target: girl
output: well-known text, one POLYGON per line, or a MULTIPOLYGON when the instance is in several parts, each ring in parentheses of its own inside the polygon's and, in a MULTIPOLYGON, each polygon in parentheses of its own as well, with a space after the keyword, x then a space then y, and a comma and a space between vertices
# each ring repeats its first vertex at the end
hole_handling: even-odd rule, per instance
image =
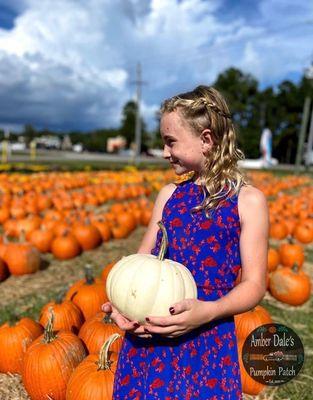
POLYGON ((162 220, 167 230, 169 244, 166 257, 187 266, 193 275, 198 289, 198 299, 186 299, 169 307, 169 316, 159 317, 147 315, 146 324, 140 326, 137 321, 130 321, 124 317, 109 303, 103 304, 103 310, 109 313, 117 325, 127 332, 119 359, 114 386, 114 399, 178 400, 189 399, 233 400, 242 398, 235 329, 233 316, 251 309, 261 301, 266 289, 266 280, 268 225, 268 213, 265 197, 259 190, 247 184, 236 163, 243 155, 236 147, 235 133, 227 105, 219 92, 212 87, 200 86, 192 91, 175 96, 165 101, 162 106, 160 130, 164 143, 164 158, 168 160, 178 176, 193 171, 193 178, 176 185, 171 183, 161 190, 156 200, 151 220, 137 253, 158 253, 162 235, 156 223, 162 220), (241 269, 241 282, 235 287, 235 280, 241 269))

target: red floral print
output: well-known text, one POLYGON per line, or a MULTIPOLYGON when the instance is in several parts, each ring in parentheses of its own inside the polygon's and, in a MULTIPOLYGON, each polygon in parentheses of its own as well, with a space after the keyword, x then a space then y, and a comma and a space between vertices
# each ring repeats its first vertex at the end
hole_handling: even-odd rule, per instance
MULTIPOLYGON (((145 339, 126 333, 115 376, 113 400, 241 400, 242 396, 235 327, 233 317, 213 321, 175 339, 171 339, 155 335, 150 339, 145 339)), ((203 197, 202 189, 191 181, 180 183, 163 209, 162 220, 168 232, 169 244, 165 257, 181 263, 190 270, 197 284, 199 300, 214 301, 225 295, 234 287, 236 278, 241 266, 239 242, 240 224, 238 209, 238 195, 224 201, 207 219, 205 212, 192 210, 198 205, 202 203, 203 197)), ((152 254, 158 254, 162 237, 161 231, 158 231, 156 247, 152 250, 152 254)))

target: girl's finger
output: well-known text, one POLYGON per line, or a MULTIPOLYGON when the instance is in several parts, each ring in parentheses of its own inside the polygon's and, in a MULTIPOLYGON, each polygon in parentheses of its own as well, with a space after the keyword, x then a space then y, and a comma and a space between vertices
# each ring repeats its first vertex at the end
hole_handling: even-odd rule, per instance
POLYGON ((112 312, 111 317, 120 328, 121 329, 126 331, 128 330, 132 330, 137 327, 139 325, 137 321, 130 321, 128 320, 120 314, 118 313, 113 313, 112 312))
POLYGON ((172 315, 176 315, 181 313, 190 309, 190 306, 188 300, 185 299, 172 305, 169 309, 170 314, 172 315))
POLYGON ((145 332, 148 333, 156 334, 165 335, 173 334, 174 332, 178 332, 183 330, 181 326, 177 325, 174 325, 163 327, 151 325, 145 325, 145 332))
POLYGON ((164 317, 156 317, 150 316, 146 318, 147 326, 151 326, 152 325, 160 327, 167 327, 172 326, 175 324, 179 324, 183 322, 182 320, 182 316, 180 315, 172 315, 174 316, 164 317))
POLYGON ((110 303, 108 302, 106 303, 104 303, 101 307, 102 311, 107 313, 112 312, 112 307, 110 303))
POLYGON ((133 329, 135 330, 130 331, 130 333, 131 333, 138 337, 143 338, 152 338, 152 335, 148 333, 145 332, 147 331, 145 331, 143 326, 138 326, 140 327, 133 329))

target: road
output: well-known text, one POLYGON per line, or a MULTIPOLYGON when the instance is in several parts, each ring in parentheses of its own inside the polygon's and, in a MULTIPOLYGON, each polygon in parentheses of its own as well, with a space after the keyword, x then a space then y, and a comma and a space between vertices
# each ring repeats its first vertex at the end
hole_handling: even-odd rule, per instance
MULTIPOLYGON (((37 150, 36 158, 33 160, 30 159, 30 155, 28 152, 20 153, 16 153, 9 155, 8 162, 23 162, 27 163, 30 162, 34 163, 49 162, 65 163, 69 162, 86 163, 91 162, 108 164, 109 163, 117 163, 134 164, 135 162, 133 157, 123 155, 92 152, 87 152, 77 153, 69 151, 45 150, 37 150)), ((162 158, 156 157, 149 157, 141 155, 136 161, 137 163, 144 164, 156 164, 165 165, 169 163, 162 158)), ((284 171, 290 171, 294 170, 295 166, 291 164, 279 164, 270 168, 271 170, 284 171)), ((307 170, 303 164, 299 170, 303 172, 304 171, 312 173, 313 171, 313 164, 307 170)))

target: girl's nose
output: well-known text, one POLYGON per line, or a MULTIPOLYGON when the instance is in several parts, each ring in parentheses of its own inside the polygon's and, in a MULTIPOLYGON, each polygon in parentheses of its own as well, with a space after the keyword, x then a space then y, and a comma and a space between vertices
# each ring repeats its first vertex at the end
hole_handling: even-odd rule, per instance
POLYGON ((168 148, 169 147, 165 145, 163 149, 163 158, 167 159, 170 158, 170 153, 168 148))

